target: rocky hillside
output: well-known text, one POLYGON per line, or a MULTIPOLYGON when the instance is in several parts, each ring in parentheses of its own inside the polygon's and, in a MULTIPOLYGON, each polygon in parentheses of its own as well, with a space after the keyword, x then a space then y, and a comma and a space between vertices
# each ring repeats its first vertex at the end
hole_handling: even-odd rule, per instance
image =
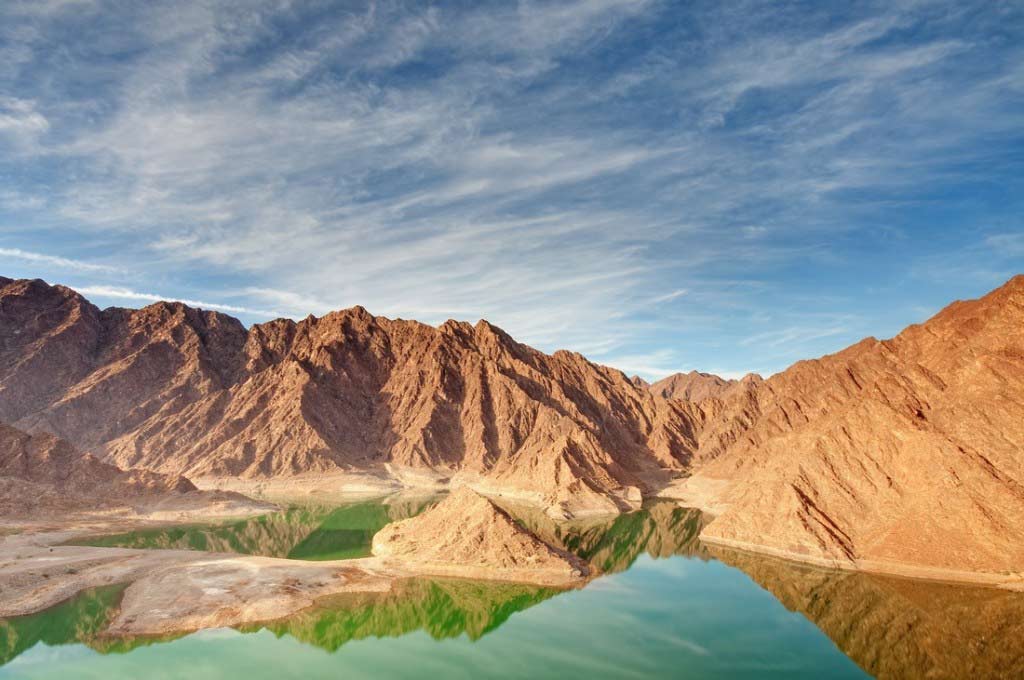
POLYGON ((716 513, 702 539, 816 562, 954 578, 1020 581, 1024 546, 1024 276, 977 301, 955 303, 925 323, 884 342, 870 338, 834 355, 798 364, 764 381, 754 375, 718 390, 702 377, 666 399, 640 382, 570 352, 542 353, 519 343, 491 324, 448 321, 439 327, 373 316, 359 307, 297 321, 279 320, 245 329, 236 319, 165 302, 138 310, 98 309, 72 290, 36 281, 0 279, 0 420, 29 431, 55 433, 123 467, 208 478, 282 479, 366 470, 404 480, 412 472, 437 480, 455 479, 481 490, 541 501, 553 517, 578 516, 638 507, 642 494, 658 491, 681 475, 692 475, 664 492, 716 513))
POLYGON ((675 373, 648 386, 651 392, 659 396, 668 399, 680 399, 688 401, 699 402, 709 398, 724 398, 741 388, 745 383, 761 382, 761 377, 755 374, 749 374, 741 380, 727 379, 713 374, 699 372, 695 370, 686 373, 675 373))
POLYGON ((49 434, 32 435, 5 425, 0 425, 0 507, 5 517, 21 516, 51 509, 72 510, 122 506, 144 499, 158 499, 196 492, 196 488, 185 478, 140 470, 124 471, 87 454, 83 455, 67 442, 49 434))
POLYGON ((701 533, 705 541, 757 549, 807 560, 924 575, 959 577, 965 572, 986 573, 995 581, 1021 579, 1024 557, 1024 275, 979 300, 954 303, 923 324, 911 326, 890 341, 869 338, 834 355, 800 363, 739 394, 708 404, 707 423, 699 434, 701 457, 711 461, 672 493, 722 514, 701 533))
POLYGON ((372 548, 374 556, 385 558, 397 558, 403 567, 413 566, 418 573, 460 576, 559 585, 582 582, 589 570, 583 561, 570 553, 547 544, 487 498, 466 487, 459 487, 437 505, 420 515, 387 525, 374 536, 372 548))
POLYGON ((562 515, 613 511, 638 504, 640 491, 658 487, 668 474, 688 469, 696 446, 694 417, 688 404, 660 399, 630 382, 622 373, 566 351, 547 355, 521 344, 484 320, 474 325, 451 320, 436 328, 418 322, 377 317, 358 307, 296 322, 281 319, 247 329, 227 315, 196 310, 178 303, 158 303, 138 310, 98 309, 73 290, 36 280, 0 281, 0 419, 32 432, 52 432, 121 466, 199 477, 277 478, 290 475, 385 468, 396 475, 403 470, 429 470, 443 477, 458 473, 488 488, 534 496, 562 515))

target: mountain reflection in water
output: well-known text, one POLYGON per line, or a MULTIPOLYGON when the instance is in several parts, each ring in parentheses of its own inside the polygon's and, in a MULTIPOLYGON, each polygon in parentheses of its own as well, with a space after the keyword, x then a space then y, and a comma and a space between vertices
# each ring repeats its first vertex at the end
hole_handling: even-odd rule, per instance
POLYGON ((775 596, 784 606, 807 617, 865 671, 879 678, 1024 678, 1024 594, 998 589, 939 583, 856 572, 827 571, 759 555, 710 546, 709 555, 746 573, 752 580, 775 596))
POLYGON ((369 556, 372 537, 388 523, 416 515, 432 505, 436 499, 414 498, 366 501, 338 507, 309 504, 291 506, 283 511, 226 523, 149 528, 119 534, 87 537, 70 542, 76 545, 146 549, 181 549, 232 553, 305 560, 328 560, 349 559, 369 556))
MULTIPOLYGON (((696 539, 706 522, 700 512, 657 501, 640 511, 603 522, 558 524, 539 513, 513 511, 525 526, 594 563, 605 575, 626 571, 645 553, 652 558, 683 557, 727 565, 748 575, 732 575, 729 588, 747 591, 767 590, 787 609, 808 619, 866 673, 885 678, 936 677, 1024 677, 1024 595, 1006 591, 825 570, 703 544, 696 539)), ((520 584, 418 578, 399 581, 389 593, 346 594, 325 599, 312 608, 280 621, 238 627, 243 634, 265 631, 333 652, 352 641, 406 636, 419 630, 436 640, 466 637, 471 642, 490 636, 515 614, 558 596, 563 591, 520 584)), ((122 587, 90 590, 59 606, 32 616, 0 620, 0 664, 7 664, 39 642, 52 646, 80 643, 102 653, 126 653, 139 646, 162 642, 153 638, 111 638, 102 633, 116 610, 122 587)), ((294 555, 307 547, 316 555, 330 532, 372 532, 375 524, 392 520, 391 514, 415 514, 423 507, 407 507, 399 512, 377 502, 333 510, 317 516, 293 508, 272 522, 238 523, 235 533, 204 533, 208 545, 273 547, 294 555)), ((653 643, 680 626, 640 603, 626 619, 653 643)), ((723 636, 734 628, 738 640, 760 639, 741 629, 766 624, 755 621, 746 601, 723 605, 723 636)), ((683 613, 687 605, 716 606, 707 593, 683 591, 664 595, 675 599, 658 603, 666 611, 683 613)), ((589 621, 565 620, 562 624, 595 645, 617 643, 596 638, 589 621)), ((605 577, 574 597, 604 598, 602 583, 621 577, 605 577)), ((173 538, 168 534, 157 542, 196 540, 185 535, 173 538)), ((687 645, 704 654, 700 644, 676 640, 673 645, 687 645)), ((757 658, 763 649, 734 651, 757 658)), ((799 647, 791 651, 794 658, 809 652, 799 647)), ((361 538, 344 550, 364 545, 361 538)), ((851 675, 840 667, 833 675, 851 675)), ((326 541, 335 553, 338 542, 326 541)), ((763 602, 750 592, 749 601, 763 602)), ((665 564, 686 565, 685 560, 665 564)), ((645 597, 658 597, 656 589, 645 597)))

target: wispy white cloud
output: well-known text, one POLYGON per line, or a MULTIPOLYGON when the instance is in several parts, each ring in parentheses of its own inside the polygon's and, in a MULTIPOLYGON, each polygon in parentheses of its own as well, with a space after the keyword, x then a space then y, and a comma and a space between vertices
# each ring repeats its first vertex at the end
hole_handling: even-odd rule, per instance
POLYGON ((989 236, 985 238, 985 244, 994 251, 1004 257, 1011 257, 1024 256, 1024 227, 1020 231, 995 234, 989 236))
POLYGON ((295 317, 361 303, 376 313, 440 322, 447 318, 490 318, 523 340, 548 349, 565 346, 662 374, 701 363, 735 371, 767 367, 874 330, 864 318, 834 323, 813 315, 849 301, 806 289, 805 270, 824 280, 872 250, 865 277, 873 277, 888 234, 911 233, 892 267, 926 256, 931 240, 898 209, 909 204, 953 200, 929 194, 970 180, 1007 181, 1006 140, 1019 136, 1024 85, 1022 48, 998 33, 1014 12, 977 3, 875 3, 799 12, 765 2, 668 4, 627 0, 579 0, 478 6, 410 6, 385 1, 320 9, 279 2, 139 4, 111 9, 103 3, 9 3, 0 8, 0 90, 19 94, 0 101, 0 140, 18 151, 0 162, 18 218, 6 217, 0 196, 0 228, 31 252, 53 237, 93 241, 133 274, 132 287, 203 289, 246 310, 279 309, 295 317), (715 284, 763 279, 778 283, 765 289, 715 284), (23 211, 40 219, 23 227, 23 211))
POLYGON ((0 248, 0 258, 12 258, 51 268, 98 272, 115 272, 118 268, 102 264, 23 250, 16 248, 0 248))
POLYGON ((660 295, 654 297, 651 301, 652 304, 659 304, 671 301, 681 297, 688 293, 688 289, 679 289, 660 295))
POLYGON ((76 286, 77 291, 85 296, 93 296, 101 298, 125 299, 135 301, 151 303, 165 301, 176 301, 193 307, 239 314, 248 314, 267 317, 278 317, 285 316, 278 312, 228 304, 216 303, 153 293, 139 292, 126 288, 103 285, 76 286))

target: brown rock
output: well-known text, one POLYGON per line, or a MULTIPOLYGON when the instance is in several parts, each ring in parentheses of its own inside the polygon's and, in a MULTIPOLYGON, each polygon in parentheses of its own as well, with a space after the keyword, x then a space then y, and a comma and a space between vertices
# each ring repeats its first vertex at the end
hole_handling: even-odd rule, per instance
POLYGON ((923 324, 910 327, 891 340, 867 339, 834 355, 800 363, 745 392, 713 405, 714 413, 699 434, 702 457, 713 460, 684 484, 678 495, 696 498, 712 489, 710 507, 724 511, 701 535, 706 541, 761 550, 805 560, 918 575, 1006 582, 1020 581, 1024 567, 1024 330, 1024 277, 1019 276, 980 300, 954 303, 923 324))
POLYGON ((76 450, 67 442, 48 434, 31 435, 6 425, 0 425, 0 504, 6 516, 26 514, 48 504, 64 509, 125 505, 135 498, 180 495, 197 490, 185 477, 167 475, 141 470, 125 471, 76 450))
POLYGON ((99 453, 121 466, 199 477, 265 478, 379 468, 432 470, 441 478, 461 473, 487 480, 487 484, 558 506, 558 512, 612 512, 632 506, 628 486, 650 492, 667 470, 687 470, 695 443, 688 405, 658 400, 620 373, 567 351, 548 356, 521 344, 484 320, 474 325, 450 320, 437 329, 417 322, 374 317, 361 306, 298 322, 278 320, 246 330, 232 317, 162 302, 139 310, 98 310, 72 290, 35 281, 11 281, 0 288, 0 418, 30 431, 55 433, 99 453))
POLYGON ((713 374, 699 372, 694 370, 687 373, 675 373, 652 384, 648 387, 653 393, 667 399, 680 399, 688 401, 698 402, 710 397, 721 397, 740 381, 725 379, 713 374))
POLYGON ((466 487, 460 487, 437 505, 420 515, 388 525, 374 536, 372 549, 375 556, 385 558, 399 558, 403 567, 428 574, 491 578, 538 583, 564 584, 582 579, 587 569, 579 559, 542 541, 485 497, 466 487))
POLYGON ((66 519, 69 514, 79 516, 109 515, 183 519, 228 516, 236 517, 275 510, 273 505, 256 501, 234 492, 199 490, 185 477, 142 470, 124 470, 77 450, 66 441, 45 433, 32 435, 0 423, 0 517, 45 524, 55 519, 66 519))

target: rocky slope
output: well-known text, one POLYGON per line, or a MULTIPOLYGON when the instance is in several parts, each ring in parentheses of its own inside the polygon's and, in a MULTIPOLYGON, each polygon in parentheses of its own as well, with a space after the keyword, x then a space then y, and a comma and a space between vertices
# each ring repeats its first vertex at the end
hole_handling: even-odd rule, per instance
POLYGON ((548 545, 488 499, 467 487, 459 487, 437 505, 420 515, 390 524, 378 532, 373 539, 373 554, 378 557, 398 559, 405 569, 411 564, 419 573, 465 576, 476 578, 494 578, 543 584, 564 584, 582 580, 588 570, 583 562, 571 554, 548 545))
POLYGON ((158 303, 139 310, 98 309, 72 290, 37 280, 0 280, 0 419, 30 431, 55 433, 126 468, 143 468, 195 478, 268 478, 385 468, 394 476, 424 470, 441 479, 457 474, 482 487, 534 497, 562 515, 610 512, 637 505, 640 490, 654 488, 669 472, 687 469, 695 446, 693 421, 688 405, 656 398, 615 370, 590 363, 578 354, 559 352, 549 356, 518 343, 492 324, 449 321, 437 328, 416 322, 375 317, 359 307, 297 322, 281 319, 246 329, 234 318, 173 303, 158 303))
POLYGON ((181 496, 197 490, 186 478, 139 470, 125 471, 76 450, 69 443, 49 434, 31 435, 6 425, 0 425, 0 509, 5 517, 36 513, 45 507, 64 510, 122 506, 144 498, 155 499, 171 496, 181 496))
POLYGON ((200 492, 195 485, 183 477, 144 470, 124 470, 76 450, 70 443, 51 434, 30 434, 6 425, 0 425, 0 515, 6 518, 27 517, 38 519, 54 512, 81 512, 130 508, 143 512, 198 509, 205 505, 220 504, 235 504, 241 512, 264 506, 232 494, 200 492))
POLYGON ((837 354, 800 363, 743 392, 709 404, 708 422, 698 436, 703 457, 712 461, 671 493, 721 513, 702 533, 702 540, 766 551, 810 561, 949 578, 973 577, 996 582, 1020 580, 1024 563, 1024 277, 1019 276, 980 300, 954 303, 923 324, 909 327, 890 341, 869 338, 837 354))
POLYGON ((1021 579, 1024 548, 1024 277, 1018 277, 979 301, 956 303, 928 321, 884 342, 869 338, 837 354, 797 364, 765 381, 753 375, 724 387, 699 376, 666 399, 618 372, 566 351, 547 355, 521 344, 483 320, 475 325, 450 321, 437 328, 411 321, 375 317, 358 307, 300 321, 279 320, 245 329, 233 318, 165 302, 138 310, 98 309, 72 290, 35 281, 0 279, 0 420, 33 432, 52 432, 124 467, 212 479, 303 480, 358 470, 401 480, 468 483, 479 490, 538 501, 559 518, 636 508, 643 494, 659 490, 680 474, 696 473, 665 491, 719 515, 702 533, 704 540, 835 565, 1004 582, 1021 579))
POLYGON ((648 386, 654 394, 667 399, 679 399, 697 402, 710 397, 721 397, 729 392, 740 381, 729 379, 725 379, 713 374, 699 372, 695 370, 686 373, 675 373, 648 386))

